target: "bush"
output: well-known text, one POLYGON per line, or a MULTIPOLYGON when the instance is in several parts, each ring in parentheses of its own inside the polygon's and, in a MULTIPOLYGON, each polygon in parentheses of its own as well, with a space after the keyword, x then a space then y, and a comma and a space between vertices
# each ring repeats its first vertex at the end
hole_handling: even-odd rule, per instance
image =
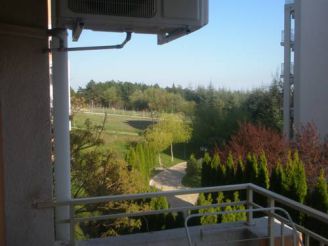
POLYGON ((191 155, 190 158, 187 163, 186 173, 188 176, 192 176, 201 175, 202 165, 201 161, 196 159, 194 155, 191 155))

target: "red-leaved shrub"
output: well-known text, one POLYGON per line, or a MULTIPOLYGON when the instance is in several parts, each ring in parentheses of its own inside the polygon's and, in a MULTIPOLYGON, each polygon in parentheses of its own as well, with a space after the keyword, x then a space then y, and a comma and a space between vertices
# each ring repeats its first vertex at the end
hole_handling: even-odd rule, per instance
POLYGON ((230 152, 236 158, 245 158, 248 153, 256 154, 258 157, 264 151, 266 155, 268 162, 268 168, 271 169, 275 165, 278 160, 284 160, 287 156, 289 148, 288 141, 279 133, 275 131, 262 126, 257 126, 253 124, 249 123, 243 123, 240 127, 236 134, 232 136, 231 140, 228 143, 224 149, 223 156, 227 156, 230 152))

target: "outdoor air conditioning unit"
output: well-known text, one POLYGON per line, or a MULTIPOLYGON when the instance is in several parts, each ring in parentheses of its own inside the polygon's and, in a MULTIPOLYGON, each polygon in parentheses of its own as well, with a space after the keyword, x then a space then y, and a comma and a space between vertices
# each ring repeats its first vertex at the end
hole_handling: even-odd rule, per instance
POLYGON ((83 28, 98 31, 123 32, 130 32, 150 34, 158 34, 158 44, 163 44, 190 33, 199 29, 208 23, 208 0, 57 0, 57 16, 56 23, 57 27, 64 27, 73 29, 77 22, 83 23, 83 28))

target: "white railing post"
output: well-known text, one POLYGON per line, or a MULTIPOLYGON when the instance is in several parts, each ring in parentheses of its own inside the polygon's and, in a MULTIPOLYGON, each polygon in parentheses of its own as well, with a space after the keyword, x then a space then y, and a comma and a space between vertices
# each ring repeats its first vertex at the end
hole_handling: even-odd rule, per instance
MULTIPOLYGON (((274 211, 273 209, 269 211, 268 216, 268 228, 269 244, 270 246, 274 246, 275 244, 274 226, 274 218, 272 214, 274 213, 274 211)), ((274 208, 275 204, 274 198, 268 197, 268 207, 270 208, 274 208)))
POLYGON ((253 212, 251 211, 253 208, 253 191, 252 189, 248 187, 246 193, 247 191, 247 208, 250 210, 247 215, 247 224, 249 225, 253 225, 254 221, 253 223, 253 212))
MULTIPOLYGON (((54 167, 55 185, 55 193, 56 201, 61 202, 71 200, 70 152, 69 120, 69 93, 68 70, 68 56, 67 52, 63 52, 55 49, 52 53, 53 63, 53 115, 54 119, 53 123, 54 133, 54 146, 55 163, 54 167)), ((57 49, 61 45, 67 48, 67 33, 66 29, 58 29, 57 35, 52 38, 52 47, 57 49)), ((56 240, 63 241, 68 241, 70 238, 70 232, 69 225, 56 223, 56 240)), ((55 216, 57 221, 64 220, 69 218, 69 206, 62 206, 56 208, 55 216)))

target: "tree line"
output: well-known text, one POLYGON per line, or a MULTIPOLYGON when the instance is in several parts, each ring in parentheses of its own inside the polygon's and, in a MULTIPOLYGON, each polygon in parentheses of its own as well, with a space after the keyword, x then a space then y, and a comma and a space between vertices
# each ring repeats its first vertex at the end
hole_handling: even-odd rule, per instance
POLYGON ((162 88, 157 85, 148 85, 137 83, 113 81, 101 82, 90 81, 84 88, 80 87, 76 92, 71 90, 72 103, 74 108, 91 107, 108 107, 120 109, 143 111, 147 111, 160 114, 163 113, 179 113, 188 117, 192 123, 193 131, 191 142, 196 146, 204 146, 208 148, 224 145, 238 128, 240 123, 247 122, 262 125, 280 132, 282 128, 282 82, 278 79, 273 79, 272 84, 266 88, 260 88, 248 91, 233 91, 216 88, 211 84, 206 87, 200 87, 193 89, 173 85, 170 87, 162 88))

